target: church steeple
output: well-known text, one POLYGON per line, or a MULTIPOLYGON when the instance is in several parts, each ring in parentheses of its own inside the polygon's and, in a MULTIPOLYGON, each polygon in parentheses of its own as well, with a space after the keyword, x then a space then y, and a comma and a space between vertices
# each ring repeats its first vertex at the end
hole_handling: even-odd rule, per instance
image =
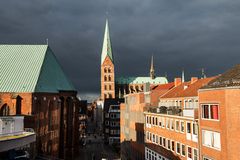
POLYGON ((151 62, 150 75, 151 78, 154 79, 155 79, 155 74, 153 61, 153 57, 152 55, 151 62))
POLYGON ((103 44, 101 58, 101 64, 103 64, 103 63, 107 56, 108 57, 109 57, 113 64, 113 58, 111 46, 110 36, 109 31, 108 20, 106 20, 105 30, 103 44))
POLYGON ((115 73, 114 69, 113 56, 111 46, 110 36, 109 31, 108 20, 106 20, 105 30, 103 44, 101 56, 101 99, 104 100, 108 98, 115 98, 115 73))

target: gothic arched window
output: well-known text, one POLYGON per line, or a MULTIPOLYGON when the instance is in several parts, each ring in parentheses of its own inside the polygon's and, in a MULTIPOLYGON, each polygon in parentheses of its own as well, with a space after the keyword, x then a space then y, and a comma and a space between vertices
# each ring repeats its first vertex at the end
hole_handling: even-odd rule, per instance
POLYGON ((108 80, 111 81, 111 76, 108 76, 108 80))
POLYGON ((8 105, 6 104, 5 104, 1 107, 0 112, 0 116, 6 116, 10 114, 10 110, 8 105))
POLYGON ((107 76, 104 76, 104 81, 107 81, 107 76))

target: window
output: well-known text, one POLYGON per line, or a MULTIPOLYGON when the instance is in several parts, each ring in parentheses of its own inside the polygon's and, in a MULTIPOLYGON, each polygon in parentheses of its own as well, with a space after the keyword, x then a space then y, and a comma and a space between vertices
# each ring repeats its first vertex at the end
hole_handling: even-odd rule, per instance
POLYGON ((107 81, 107 76, 104 76, 104 81, 107 81))
POLYGON ((214 105, 210 104, 208 105, 202 105, 202 118, 204 119, 208 119, 219 120, 219 106, 215 104, 214 105))
POLYGON ((185 156, 185 145, 184 144, 180 145, 182 146, 181 153, 182 156, 185 156))
POLYGON ((155 125, 155 119, 156 118, 152 117, 152 124, 155 125))
POLYGON ((170 151, 171 147, 171 142, 168 138, 167 143, 167 147, 170 151))
POLYGON ((191 133, 191 123, 189 122, 187 122, 187 133, 191 133))
POLYGON ((162 137, 159 137, 159 142, 162 147, 162 137))
POLYGON ((171 149, 174 153, 175 147, 174 149, 175 144, 173 140, 172 142, 171 147, 171 149))
POLYGON ((156 136, 156 140, 154 141, 158 144, 159 143, 158 140, 159 138, 157 134, 156 136))
POLYGON ((193 160, 198 160, 198 150, 197 149, 193 149, 193 160))
POLYGON ((149 122, 151 125, 151 117, 149 117, 149 122))
POLYGON ((194 135, 198 135, 198 127, 196 123, 193 123, 193 133, 194 135))
POLYGON ((166 147, 166 142, 164 137, 163 140, 163 146, 166 147))
POLYGON ((192 160, 192 148, 190 147, 188 147, 188 158, 191 158, 192 160))
POLYGON ((108 76, 108 80, 111 81, 111 76, 108 76))
POLYGON ((145 132, 147 133, 147 140, 149 140, 149 132, 145 132))
POLYGON ((203 130, 202 132, 202 136, 203 142, 202 142, 204 146, 217 149, 220 150, 221 146, 220 137, 220 133, 211 131, 203 130))
POLYGON ((155 143, 155 134, 152 134, 153 138, 152 139, 153 143, 155 143))
POLYGON ((176 124, 175 129, 177 131, 179 131, 179 122, 180 121, 176 120, 176 124))
POLYGON ((180 143, 177 142, 176 145, 176 151, 179 155, 180 153, 180 143))
POLYGON ((159 118, 155 117, 155 125, 158 125, 158 119, 159 118))
POLYGON ((107 69, 105 67, 104 69, 104 73, 107 73, 107 69))
POLYGON ((169 120, 170 119, 166 118, 166 128, 169 129, 169 120))
POLYGON ((150 141, 152 141, 152 134, 150 132, 149 138, 150 136, 150 141))
POLYGON ((109 85, 109 90, 111 90, 111 85, 109 85))
POLYGON ((181 132, 184 132, 184 121, 181 121, 181 132))
POLYGON ((162 119, 163 118, 159 117, 159 127, 162 127, 162 119))
POLYGON ((146 116, 146 124, 148 124, 149 123, 148 116, 146 116))
POLYGON ((172 119, 170 119, 170 129, 173 130, 174 130, 174 120, 172 119))
POLYGON ((109 73, 111 73, 111 69, 109 67, 108 72, 109 73))
POLYGON ((164 129, 165 125, 165 118, 162 117, 162 126, 164 129))

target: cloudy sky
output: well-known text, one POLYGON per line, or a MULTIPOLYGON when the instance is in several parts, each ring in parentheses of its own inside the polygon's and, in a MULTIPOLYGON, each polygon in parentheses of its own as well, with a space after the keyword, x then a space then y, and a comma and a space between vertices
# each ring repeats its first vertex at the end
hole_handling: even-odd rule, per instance
POLYGON ((100 57, 106 17, 106 12, 108 12, 109 25, 115 63, 115 68, 117 76, 148 76, 151 55, 154 54, 155 64, 155 68, 157 75, 163 76, 166 72, 170 82, 174 77, 181 76, 181 69, 184 68, 187 77, 196 76, 200 76, 200 68, 205 68, 208 76, 219 74, 225 71, 236 64, 240 63, 240 1, 234 0, 67 0, 11 0, 5 1, 1 0, 0 5, 0 43, 5 44, 45 44, 48 37, 49 44, 67 74, 82 96, 85 95, 91 96, 92 93, 99 93, 100 85, 100 57))

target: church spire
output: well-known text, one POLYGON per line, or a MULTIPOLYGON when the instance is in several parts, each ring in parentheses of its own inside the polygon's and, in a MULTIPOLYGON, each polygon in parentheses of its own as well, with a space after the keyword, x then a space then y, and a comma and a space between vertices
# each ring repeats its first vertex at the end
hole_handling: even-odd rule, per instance
POLYGON ((112 62, 113 62, 113 58, 111 46, 110 36, 109 32, 108 19, 106 19, 105 31, 104 36, 102 51, 101 58, 101 63, 102 65, 106 57, 109 57, 112 62))
POLYGON ((153 56, 152 54, 151 62, 150 75, 151 78, 154 79, 155 79, 155 74, 153 60, 153 56))

